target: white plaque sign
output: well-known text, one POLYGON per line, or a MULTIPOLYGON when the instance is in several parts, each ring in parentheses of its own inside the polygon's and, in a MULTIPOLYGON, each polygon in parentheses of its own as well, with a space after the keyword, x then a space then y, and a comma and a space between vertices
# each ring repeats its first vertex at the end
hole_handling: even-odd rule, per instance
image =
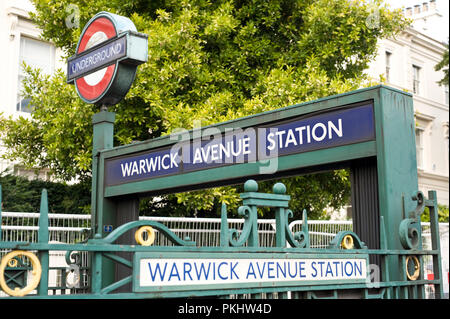
POLYGON ((278 283, 310 281, 340 281, 364 281, 367 277, 367 260, 363 258, 344 258, 340 259, 332 258, 302 258, 294 259, 278 258, 257 259, 205 258, 165 258, 161 259, 149 258, 141 258, 139 262, 139 284, 140 288, 163 286, 212 285, 225 284, 278 283))

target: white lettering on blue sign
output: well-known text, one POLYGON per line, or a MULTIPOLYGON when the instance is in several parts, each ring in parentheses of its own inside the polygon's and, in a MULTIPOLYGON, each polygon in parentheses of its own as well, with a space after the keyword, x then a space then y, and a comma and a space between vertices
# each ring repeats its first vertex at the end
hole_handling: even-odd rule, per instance
POLYGON ((117 60, 124 57, 126 54, 126 37, 121 37, 117 39, 86 54, 81 53, 81 56, 76 56, 75 58, 68 60, 68 81, 76 77, 80 77, 90 71, 113 63, 117 60))
POLYGON ((232 140, 224 142, 220 141, 219 143, 208 143, 208 145, 195 148, 193 152, 194 154, 192 164, 204 163, 208 163, 221 161, 224 159, 236 158, 240 156, 245 155, 251 154, 250 142, 252 137, 246 136, 235 140, 237 141, 232 140))
POLYGON ((337 123, 333 123, 333 121, 327 121, 327 124, 319 122, 311 127, 310 125, 295 127, 294 129, 282 130, 276 132, 272 132, 267 135, 267 140, 270 144, 266 147, 269 151, 273 151, 278 144, 279 149, 287 148, 292 145, 294 146, 301 145, 305 143, 310 143, 313 141, 319 142, 327 138, 330 140, 334 138, 343 138, 342 118, 338 118, 337 123))
POLYGON ((307 281, 352 280, 367 280, 367 266, 366 259, 361 258, 341 259, 322 259, 318 258, 308 259, 173 259, 148 259, 144 258, 139 261, 139 287, 169 286, 180 285, 202 285, 248 283, 307 281))
POLYGON ((178 161, 179 161, 177 153, 167 153, 167 154, 151 157, 151 156, 137 160, 126 162, 126 161, 120 164, 121 168, 122 177, 127 177, 135 175, 149 174, 153 172, 157 172, 162 170, 166 170, 178 167, 178 161))
POLYGON ((263 127, 247 128, 243 131, 238 129, 224 134, 217 134, 210 140, 208 134, 197 139, 184 141, 164 150, 150 151, 146 153, 119 158, 113 158, 105 161, 105 181, 107 186, 148 179, 165 175, 185 173, 202 169, 207 169, 226 165, 262 161, 275 157, 312 151, 327 148, 369 141, 375 139, 373 108, 371 104, 332 111, 286 122, 273 124, 269 127, 263 127))

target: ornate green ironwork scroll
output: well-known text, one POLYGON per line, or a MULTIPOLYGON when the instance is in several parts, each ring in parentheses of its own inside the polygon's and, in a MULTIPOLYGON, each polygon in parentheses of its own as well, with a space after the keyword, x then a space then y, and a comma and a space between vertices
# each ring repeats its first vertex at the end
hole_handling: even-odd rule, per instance
POLYGON ((248 180, 244 185, 244 193, 239 196, 243 199, 243 206, 238 207, 238 215, 245 219, 244 225, 240 235, 237 230, 228 228, 226 205, 222 203, 221 219, 222 217, 221 228, 221 246, 225 247, 229 246, 240 247, 247 243, 251 247, 259 247, 258 238, 257 217, 258 219, 257 207, 272 207, 275 209, 276 229, 276 247, 286 247, 287 243, 292 247, 305 248, 309 248, 309 238, 307 224, 307 215, 306 210, 303 211, 302 230, 293 234, 290 229, 288 219, 293 217, 292 211, 288 209, 289 195, 285 195, 286 189, 285 185, 281 183, 275 184, 273 188, 273 194, 257 193, 258 185, 256 181, 252 180, 248 180))

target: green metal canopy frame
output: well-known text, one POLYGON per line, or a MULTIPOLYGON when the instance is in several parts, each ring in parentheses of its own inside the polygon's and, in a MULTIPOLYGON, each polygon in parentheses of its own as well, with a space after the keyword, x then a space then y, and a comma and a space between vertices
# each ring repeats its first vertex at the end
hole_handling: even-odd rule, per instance
MULTIPOLYGON (((172 174, 139 178, 122 182, 111 181, 111 163, 124 163, 129 159, 142 160, 140 156, 149 156, 175 147, 179 141, 168 136, 124 146, 113 147, 113 135, 114 113, 102 111, 94 115, 92 206, 92 234, 84 244, 49 244, 46 193, 43 193, 38 243, 0 242, 0 249, 29 250, 38 251, 43 269, 37 295, 22 298, 142 298, 208 296, 228 296, 232 294, 249 294, 253 297, 270 297, 274 292, 283 297, 300 298, 425 298, 425 285, 434 284, 437 298, 442 297, 442 282, 436 192, 428 192, 428 199, 418 190, 415 145, 415 127, 411 94, 383 86, 376 86, 271 111, 190 131, 186 143, 194 143, 197 138, 213 130, 225 135, 230 129, 269 128, 327 115, 337 111, 353 110, 363 105, 372 105, 374 132, 373 138, 352 141, 336 146, 320 147, 302 152, 289 152, 276 157, 277 171, 270 174, 260 174, 267 161, 258 159, 208 166, 203 169, 189 170, 188 165, 180 162, 180 170, 172 174), (258 192, 258 181, 344 167, 351 167, 356 160, 360 168, 368 166, 377 177, 368 188, 361 182, 353 185, 362 195, 354 194, 354 202, 363 201, 366 195, 375 199, 370 209, 378 225, 365 227, 375 237, 366 243, 365 233, 351 232, 338 233, 327 249, 310 248, 307 213, 303 212, 302 231, 293 234, 288 227, 288 220, 293 215, 289 208, 290 195, 283 184, 275 184, 271 195, 258 192), (149 221, 138 221, 138 201, 140 197, 226 185, 244 183, 243 204, 237 211, 244 220, 243 230, 228 229, 226 205, 222 205, 222 219, 220 247, 199 247, 188 238, 180 238, 161 223, 149 221), (73 252, 89 251, 91 256, 89 293, 48 297, 48 250, 68 250, 68 261, 73 252), (264 206, 274 208, 276 217, 276 241, 274 247, 260 247, 257 226, 257 209, 264 206), (149 226, 166 235, 174 245, 168 246, 138 246, 130 235, 141 226, 149 226), (288 277, 286 269, 297 264, 298 275, 309 265, 311 270, 321 263, 341 267, 341 273, 334 278, 318 277, 288 277), (422 250, 420 216, 426 206, 430 210, 432 250, 422 250), (206 271, 207 264, 214 269, 215 278, 198 277, 196 281, 188 281, 194 273, 191 267, 202 267, 206 271), (435 278, 429 281, 424 277, 423 260, 424 256, 432 256, 435 278), (257 281, 249 279, 250 270, 264 263, 266 274, 257 281), (372 260, 382 273, 378 281, 371 280, 372 260), (352 277, 344 272, 351 262, 358 276, 352 277), (247 267, 247 280, 242 280, 239 266, 247 267)), ((14 267, 0 265, 0 279, 10 277, 14 267)), ((355 218, 364 223, 370 223, 365 211, 354 211, 355 218)), ((122 165, 122 178, 126 175, 122 165)))

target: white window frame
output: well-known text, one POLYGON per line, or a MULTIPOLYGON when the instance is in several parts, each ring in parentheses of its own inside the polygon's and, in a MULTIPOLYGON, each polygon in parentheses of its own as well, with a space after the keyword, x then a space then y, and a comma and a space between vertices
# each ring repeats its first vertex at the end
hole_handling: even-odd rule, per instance
POLYGON ((450 85, 446 84, 442 86, 444 86, 444 101, 445 105, 449 105, 449 86, 450 85))
POLYGON ((386 82, 389 83, 391 82, 391 68, 392 52, 388 50, 386 50, 385 53, 385 72, 386 82))
POLYGON ((413 93, 419 95, 421 94, 421 81, 422 67, 416 64, 412 64, 412 68, 413 76, 412 83, 413 93))
POLYGON ((17 81, 16 102, 15 107, 15 111, 22 114, 25 113, 31 113, 31 109, 29 109, 27 105, 28 110, 24 110, 24 109, 21 105, 19 108, 19 104, 24 100, 21 95, 21 91, 22 87, 21 83, 25 77, 22 67, 21 54, 22 39, 29 39, 34 41, 38 41, 49 45, 49 52, 51 63, 50 67, 51 71, 50 73, 53 73, 55 69, 56 49, 52 43, 44 41, 28 34, 24 33, 20 33, 19 44, 18 64, 17 81))
POLYGON ((442 123, 444 139, 445 151, 444 153, 446 157, 446 170, 447 176, 449 173, 449 157, 450 153, 449 146, 449 121, 442 123))
POLYGON ((425 165, 424 148, 424 141, 425 129, 422 127, 416 126, 415 131, 416 152, 417 169, 424 170, 425 165))
POLYGON ((430 151, 430 140, 431 128, 435 117, 417 112, 414 114, 416 126, 415 128, 416 136, 416 156, 418 169, 424 171, 431 171, 431 167, 428 167, 430 161, 429 157, 430 151), (417 143, 417 133, 419 132, 419 143, 417 143))

